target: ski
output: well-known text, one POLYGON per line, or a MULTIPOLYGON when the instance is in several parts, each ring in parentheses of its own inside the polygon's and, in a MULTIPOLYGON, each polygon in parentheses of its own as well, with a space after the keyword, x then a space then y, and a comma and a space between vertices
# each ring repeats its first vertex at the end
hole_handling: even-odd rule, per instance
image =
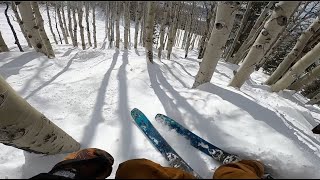
POLYGON ((131 115, 137 125, 138 126, 153 145, 165 158, 169 163, 171 167, 179 168, 194 175, 197 179, 202 179, 201 176, 192 169, 178 154, 167 142, 154 127, 149 120, 139 109, 135 108, 131 111, 131 115))
POLYGON ((215 146, 197 135, 187 129, 171 118, 165 115, 161 114, 158 114, 154 117, 157 121, 167 125, 169 128, 177 130, 176 131, 176 132, 184 137, 188 140, 192 146, 198 149, 202 152, 210 156, 214 159, 224 164, 230 163, 231 162, 235 162, 239 160, 239 157, 235 155, 229 153, 215 146))
MULTIPOLYGON (((175 129, 177 133, 181 135, 188 140, 189 140, 190 144, 197 149, 213 158, 213 159, 217 160, 223 164, 231 163, 232 162, 236 162, 240 160, 240 158, 236 155, 231 154, 215 146, 197 135, 187 129, 177 122, 171 118, 165 115, 161 114, 157 114, 155 117, 156 121, 166 125, 171 129, 175 129)), ((273 179, 273 177, 269 174, 265 174, 262 179, 273 179)))

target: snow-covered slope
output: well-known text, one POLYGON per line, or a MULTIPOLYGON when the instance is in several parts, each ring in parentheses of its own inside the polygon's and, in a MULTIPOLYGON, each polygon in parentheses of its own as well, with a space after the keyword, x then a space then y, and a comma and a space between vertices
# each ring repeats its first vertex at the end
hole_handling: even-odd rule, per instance
MULTIPOLYGON (((319 135, 312 134, 311 129, 320 122, 320 108, 316 106, 304 105, 306 99, 299 94, 295 94, 291 91, 285 91, 278 93, 272 93, 268 86, 261 85, 268 76, 260 72, 254 72, 240 90, 226 86, 232 77, 232 72, 237 66, 220 61, 211 82, 202 85, 196 89, 190 89, 199 66, 196 51, 191 51, 189 57, 185 59, 183 49, 174 48, 171 60, 158 60, 155 56, 155 64, 147 66, 144 48, 140 46, 137 50, 132 48, 128 50, 109 48, 104 38, 104 20, 101 13, 97 12, 97 26, 98 48, 83 50, 67 45, 53 45, 56 55, 56 59, 50 59, 27 48, 21 32, 17 32, 25 51, 21 53, 16 46, 10 29, 3 14, 0 15, 0 29, 11 51, 6 53, 0 53, 0 73, 13 88, 32 105, 47 116, 52 121, 82 144, 82 148, 94 147, 106 150, 115 158, 114 170, 109 178, 113 178, 119 163, 132 158, 147 158, 163 165, 169 165, 158 151, 152 146, 132 121, 130 114, 131 109, 138 108, 144 112, 154 125, 180 155, 203 177, 210 178, 215 168, 219 166, 217 162, 193 148, 181 137, 171 130, 155 121, 154 116, 158 113, 163 113, 175 119, 197 134, 221 148, 246 158, 258 159, 265 163, 267 171, 277 178, 319 178, 320 146, 319 135)), ((49 171, 53 165, 63 159, 65 154, 49 156, 30 154, 18 149, 0 144, 0 178, 29 178, 39 173, 49 171)), ((47 25, 45 29, 52 40, 52 36, 47 25)), ((42 7, 43 18, 47 23, 47 17, 42 7)), ((15 29, 19 30, 18 24, 13 22, 15 29)), ((0 5, 0 12, 4 12, 4 7, 0 5)), ((131 33, 133 38, 134 29, 132 25, 131 33)), ((121 27, 121 36, 123 36, 123 27, 121 27)))

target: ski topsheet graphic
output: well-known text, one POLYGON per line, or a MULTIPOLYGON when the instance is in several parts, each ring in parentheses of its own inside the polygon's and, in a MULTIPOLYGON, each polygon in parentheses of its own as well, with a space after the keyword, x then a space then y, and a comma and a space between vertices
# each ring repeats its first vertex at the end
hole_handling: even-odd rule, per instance
POLYGON ((192 174, 197 178, 199 179, 201 178, 199 174, 194 171, 174 150, 167 142, 159 133, 154 127, 148 119, 139 109, 135 108, 131 111, 131 115, 138 126, 154 146, 162 154, 172 167, 180 168, 181 169, 192 174))

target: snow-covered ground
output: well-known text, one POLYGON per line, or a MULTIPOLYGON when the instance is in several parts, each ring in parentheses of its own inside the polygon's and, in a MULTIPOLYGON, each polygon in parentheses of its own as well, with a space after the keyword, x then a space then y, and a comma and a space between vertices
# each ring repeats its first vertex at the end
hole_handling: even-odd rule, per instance
MULTIPOLYGON (((26 43, 21 32, 17 32, 22 45, 26 51, 20 52, 14 43, 14 39, 3 13, 0 16, 0 30, 10 49, 8 53, 0 53, 0 73, 13 88, 32 105, 79 142, 81 143, 81 148, 94 147, 106 150, 115 158, 112 175, 108 178, 113 178, 119 163, 129 159, 138 158, 147 158, 163 165, 169 165, 166 161, 144 136, 134 123, 129 112, 134 108, 138 108, 143 111, 153 124, 179 154, 201 175, 206 178, 211 178, 213 172, 220 164, 209 157, 190 146, 185 139, 179 136, 173 131, 155 121, 154 116, 158 113, 163 113, 171 117, 208 141, 225 150, 239 155, 244 158, 261 160, 265 163, 267 171, 277 178, 320 178, 320 136, 312 133, 311 129, 320 122, 320 108, 316 106, 304 105, 307 100, 299 94, 288 91, 273 94, 268 87, 262 84, 268 76, 260 72, 254 72, 240 90, 227 86, 237 66, 220 61, 211 82, 202 85, 196 89, 191 89, 194 79, 199 67, 196 51, 191 51, 188 58, 184 58, 184 50, 177 47, 173 49, 172 60, 159 60, 155 57, 154 65, 147 65, 144 48, 139 46, 137 50, 132 48, 128 50, 109 48, 104 33, 104 24, 103 13, 97 11, 97 32, 98 48, 84 50, 67 45, 55 45, 48 24, 45 29, 50 38, 56 55, 56 59, 50 59, 26 47, 26 43)), ((58 162, 67 154, 53 155, 49 156, 26 153, 18 149, 0 144, 0 178, 29 178, 39 173, 48 171, 58 162)), ((48 22, 44 8, 40 8, 46 24, 48 22)), ((20 30, 16 22, 12 22, 16 31, 20 30)), ((134 30, 132 24, 131 33, 132 43, 134 30)), ((0 6, 0 12, 4 11, 4 6, 0 6)), ((121 36, 123 36, 123 27, 121 27, 121 36)))

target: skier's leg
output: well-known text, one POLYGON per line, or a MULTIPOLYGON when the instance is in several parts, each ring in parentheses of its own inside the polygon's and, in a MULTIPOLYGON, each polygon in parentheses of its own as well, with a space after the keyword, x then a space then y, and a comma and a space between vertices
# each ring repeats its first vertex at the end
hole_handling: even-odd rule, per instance
POLYGON ((264 173, 264 169, 263 165, 260 161, 252 160, 242 160, 238 162, 226 164, 221 166, 214 172, 213 179, 260 179, 263 177, 264 173))
POLYGON ((120 164, 117 170, 115 178, 118 179, 136 179, 134 178, 143 179, 195 179, 195 177, 189 173, 184 171, 177 168, 168 167, 164 167, 150 160, 144 159, 133 159, 124 162, 120 164))

